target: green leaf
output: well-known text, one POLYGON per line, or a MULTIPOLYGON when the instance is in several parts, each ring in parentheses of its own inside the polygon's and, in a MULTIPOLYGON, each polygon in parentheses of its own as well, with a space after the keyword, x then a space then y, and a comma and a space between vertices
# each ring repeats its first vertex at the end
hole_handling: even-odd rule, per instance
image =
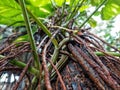
POLYGON ((15 17, 10 17, 12 18, 8 17, 5 17, 0 15, 0 24, 10 25, 14 23, 14 25, 12 26, 24 25, 23 17, 20 15, 19 15, 15 17))
MULTIPOLYGON (((29 41, 28 35, 26 34, 24 35, 23 35, 19 37, 17 39, 16 38, 14 42, 18 42, 29 41)), ((37 30, 37 28, 38 27, 34 26, 32 28, 32 32, 33 36, 34 34, 37 30)), ((26 29, 21 27, 19 30, 21 33, 25 31, 26 31, 26 29)))
POLYGON ((29 39, 27 34, 22 36, 21 36, 17 38, 14 42, 14 43, 19 42, 28 41, 29 39))
POLYGON ((120 4, 119 0, 108 0, 108 1, 105 6, 106 7, 103 7, 101 12, 101 16, 103 20, 108 20, 114 17, 119 14, 120 14, 120 4))
POLYGON ((80 12, 82 12, 86 10, 89 6, 90 5, 84 5, 80 7, 80 12))
POLYGON ((75 0, 70 0, 70 6, 72 6, 72 4, 73 4, 75 0))
POLYGON ((0 0, 0 24, 7 24, 8 25, 13 23, 17 21, 23 21, 23 19, 21 9, 19 5, 17 4, 15 0, 6 0, 2 1, 4 0, 0 0))
POLYGON ((37 7, 45 6, 46 4, 50 4, 51 2, 51 0, 27 0, 27 2, 29 2, 32 6, 37 7))
POLYGON ((44 18, 53 12, 54 10, 50 1, 50 0, 45 1, 47 0, 40 0, 42 1, 39 0, 39 3, 37 3, 37 0, 29 0, 31 1, 28 0, 27 3, 27 8, 30 10, 32 10, 30 11, 38 17, 40 17, 44 18), (35 1, 36 1, 36 2, 35 3, 35 1), (35 4, 36 3, 38 4, 35 4))
POLYGON ((92 17, 89 21, 88 21, 91 27, 96 27, 97 23, 92 17))
POLYGON ((120 0, 110 0, 111 2, 116 4, 119 5, 120 5, 120 0))
POLYGON ((56 3, 56 5, 61 6, 63 5, 61 4, 63 4, 65 0, 54 0, 56 3))
MULTIPOLYGON (((0 0, 0 24, 10 25, 11 24, 16 22, 23 21, 24 21, 23 18, 21 10, 21 8, 15 0, 0 0)), ((47 3, 46 0, 26 0, 27 7, 38 17, 45 17, 52 13, 54 11, 51 3, 50 0, 47 0, 47 3)), ((16 25, 21 25, 22 24, 23 25, 24 23, 23 22, 20 24, 20 23, 16 25)))
POLYGON ((5 1, 1 0, 0 1, 0 15, 5 17, 9 17, 16 16, 19 14, 21 14, 21 9, 19 5, 14 1, 16 0, 3 0, 5 1))
POLYGON ((98 11, 93 15, 96 16, 97 16, 101 14, 101 13, 102 12, 98 11))
POLYGON ((61 6, 62 6, 62 5, 64 2, 64 0, 55 0, 56 4, 56 5, 61 6))
POLYGON ((103 0, 91 0, 91 4, 94 6, 98 6, 102 1, 103 0))
POLYGON ((44 18, 50 14, 52 14, 50 13, 54 10, 47 10, 47 8, 51 9, 50 8, 45 6, 41 7, 35 7, 30 5, 30 6, 27 7, 32 11, 32 13, 38 17, 40 17, 44 18), (46 8, 45 9, 45 7, 46 7, 46 8))

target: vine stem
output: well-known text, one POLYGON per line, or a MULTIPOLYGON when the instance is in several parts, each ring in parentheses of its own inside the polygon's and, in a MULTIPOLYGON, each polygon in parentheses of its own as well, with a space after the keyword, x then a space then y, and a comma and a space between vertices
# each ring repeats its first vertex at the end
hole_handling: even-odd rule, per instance
POLYGON ((83 24, 86 24, 87 20, 88 22, 89 20, 98 10, 101 6, 105 4, 108 0, 106 0, 102 1, 102 2, 95 10, 86 20, 82 23, 82 26, 81 24, 79 28, 81 28, 85 25, 83 24))
MULTIPOLYGON (((26 64, 18 60, 12 59, 14 60, 10 60, 10 63, 18 67, 23 69, 24 68, 26 67, 26 64)), ((29 72, 34 75, 38 77, 39 77, 39 71, 35 68, 30 66, 28 69, 28 73, 29 72)))
MULTIPOLYGON (((120 57, 120 53, 110 52, 104 52, 110 55, 120 57)), ((106 55, 102 52, 96 52, 94 53, 98 56, 103 56, 106 55)))
POLYGON ((34 60, 35 64, 35 66, 39 71, 40 65, 39 58, 36 47, 34 37, 33 36, 31 27, 30 22, 26 8, 24 0, 19 0, 19 4, 20 3, 23 14, 24 20, 26 25, 27 31, 30 41, 31 46, 33 53, 34 60))
MULTIPOLYGON (((42 29, 48 36, 50 39, 52 36, 51 32, 47 29, 47 28, 35 15, 28 9, 27 10, 29 14, 35 21, 42 29)), ((53 45, 54 43, 55 48, 59 47, 58 46, 58 43, 56 39, 54 37, 52 40, 53 45)))

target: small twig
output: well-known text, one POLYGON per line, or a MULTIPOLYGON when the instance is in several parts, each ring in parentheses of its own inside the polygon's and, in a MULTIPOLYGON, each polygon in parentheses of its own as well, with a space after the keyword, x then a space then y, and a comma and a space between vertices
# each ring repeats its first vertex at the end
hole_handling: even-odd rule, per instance
MULTIPOLYGON (((66 55, 62 55, 60 59, 57 64, 57 66, 56 66, 58 70, 62 69, 62 68, 68 60, 68 56, 66 55)), ((51 78, 50 76, 51 80, 55 78, 56 74, 55 70, 53 70, 51 74, 51 78)))
POLYGON ((98 41, 94 38, 88 35, 86 36, 90 38, 91 39, 85 38, 85 40, 86 40, 95 46, 99 48, 103 49, 103 47, 100 43, 99 41, 98 41), (94 41, 93 42, 93 40, 94 40, 94 41))
POLYGON ((3 57, 5 58, 0 59, 0 65, 1 65, 7 60, 20 54, 24 52, 27 52, 29 50, 27 48, 29 47, 23 47, 22 49, 16 50, 16 48, 12 49, 11 52, 7 55, 9 56, 3 57), (13 50, 15 49, 15 51, 12 51, 13 50), (16 53, 15 54, 15 52, 16 52, 16 53))
POLYGON ((45 41, 48 37, 47 35, 43 40, 42 38, 42 40, 38 46, 37 49, 41 48, 41 47, 45 41))
POLYGON ((52 60, 49 60, 49 61, 55 70, 58 75, 60 81, 62 86, 63 90, 67 90, 66 89, 63 79, 62 81, 62 78, 58 70, 53 63, 52 60))
POLYGON ((16 45, 14 44, 12 44, 10 45, 1 51, 0 50, 0 54, 1 54, 9 49, 14 46, 16 45))
POLYGON ((25 67, 20 75, 18 82, 16 82, 15 87, 14 85, 13 90, 17 90, 17 89, 19 85, 26 73, 32 60, 33 59, 30 59, 27 64, 26 67, 25 67))
POLYGON ((47 27, 54 28, 62 29, 68 32, 72 32, 75 31, 64 27, 58 26, 49 26, 47 27))
POLYGON ((101 41, 107 45, 120 53, 120 50, 106 42, 104 40, 93 34, 88 31, 85 31, 88 33, 101 41))
POLYGON ((10 67, 6 67, 0 68, 0 72, 5 71, 17 71, 17 70, 21 71, 22 69, 21 68, 9 66, 10 67))

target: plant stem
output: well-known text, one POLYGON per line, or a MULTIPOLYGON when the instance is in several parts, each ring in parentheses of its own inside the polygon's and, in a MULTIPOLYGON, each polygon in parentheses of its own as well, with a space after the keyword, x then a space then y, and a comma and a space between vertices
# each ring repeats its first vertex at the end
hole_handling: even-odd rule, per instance
MULTIPOLYGON (((9 62, 14 65, 18 67, 24 69, 22 68, 26 67, 26 64, 18 60, 12 59, 14 60, 10 60, 9 62)), ((30 66, 28 69, 28 71, 32 74, 36 76, 39 76, 39 71, 33 67, 30 66)), ((0 54, 0 59, 5 58, 5 56, 1 55, 0 54)))
MULTIPOLYGON (((68 56, 66 55, 62 55, 57 65, 57 69, 60 70, 65 63, 67 62, 68 58, 68 56)), ((53 79, 56 75, 56 73, 54 69, 50 77, 51 80, 53 80, 53 79)), ((50 69, 50 71, 51 71, 51 70, 50 69)))
MULTIPOLYGON (((10 63, 21 68, 27 67, 26 66, 26 64, 20 61, 16 60, 10 60, 10 63)), ((33 67, 30 66, 28 69, 29 72, 34 75, 37 76, 39 75, 39 71, 33 67)))
POLYGON ((27 12, 24 0, 19 0, 19 2, 21 6, 24 18, 27 30, 28 35, 30 39, 30 42, 33 53, 33 55, 35 63, 35 66, 39 71, 40 65, 39 59, 38 55, 35 43, 34 38, 32 32, 31 25, 30 27, 30 22, 27 12))
MULTIPOLYGON (((76 14, 78 13, 79 9, 83 4, 83 2, 86 0, 79 0, 75 6, 75 7, 71 13, 70 14, 69 19, 68 17, 69 20, 73 19, 76 14)), ((73 6, 71 9, 72 11, 73 6)))
POLYGON ((97 12, 100 7, 108 1, 109 0, 104 0, 96 9, 86 20, 82 23, 82 26, 81 24, 79 28, 81 28, 85 25, 83 24, 86 24, 86 22, 88 22, 91 17, 97 12))
MULTIPOLYGON (((52 34, 51 33, 43 23, 39 20, 38 20, 36 16, 32 14, 32 13, 28 8, 27 10, 29 14, 35 21, 42 29, 48 36, 50 39, 52 36, 52 34)), ((53 43, 55 47, 58 47, 58 43, 56 39, 54 37, 52 40, 52 44, 53 43)))
MULTIPOLYGON (((59 44, 58 48, 55 48, 53 54, 53 55, 51 59, 53 63, 54 64, 55 64, 57 60, 59 55, 59 51, 62 46, 67 42, 69 41, 69 38, 66 38, 62 40, 59 44)), ((49 67, 49 71, 51 71, 53 67, 50 65, 49 67)))
MULTIPOLYGON (((110 52, 105 52, 105 53, 115 56, 120 57, 120 53, 110 52)), ((101 52, 96 52, 94 53, 98 56, 104 56, 105 54, 101 52)))

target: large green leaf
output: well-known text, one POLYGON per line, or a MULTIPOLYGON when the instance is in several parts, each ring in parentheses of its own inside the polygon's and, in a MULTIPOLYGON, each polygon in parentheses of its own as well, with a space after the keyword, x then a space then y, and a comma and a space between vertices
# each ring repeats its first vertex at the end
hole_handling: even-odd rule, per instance
MULTIPOLYGON (((9 25, 15 22, 24 21, 23 18, 21 10, 21 8, 18 3, 14 0, 0 0, 0 24, 4 24, 9 25)), ((26 3, 28 8, 38 17, 44 17, 44 18, 49 15, 54 11, 53 6, 52 8, 51 0, 31 0, 25 0, 26 3)), ((102 9, 101 13, 102 19, 108 20, 109 19, 119 14, 120 14, 120 1, 118 0, 106 0, 108 1, 102 9)), ((73 8, 78 2, 78 0, 56 0, 52 0, 53 1, 55 1, 53 2, 57 4, 55 5, 62 6, 63 2, 66 1, 66 3, 71 4, 69 5, 73 8)), ((92 6, 97 6, 104 0, 91 0, 90 2, 92 6)), ((88 5, 83 5, 80 9, 80 11, 83 11, 87 9, 90 5, 90 4, 88 5)), ((85 0, 85 2, 87 2, 90 0, 85 0)))
POLYGON ((28 5, 26 6, 30 9, 28 10, 31 10, 33 14, 34 14, 38 17, 43 17, 44 18, 50 14, 54 11, 51 4, 49 3, 43 6, 37 7, 30 5, 28 5))
POLYGON ((0 1, 0 24, 5 24, 9 25, 15 22, 19 21, 23 21, 23 19, 20 6, 17 4, 15 0, 3 0, 5 1, 1 0, 0 1))
POLYGON ((71 4, 75 2, 73 1, 77 1, 75 0, 53 0, 56 4, 56 5, 61 7, 65 1, 66 3, 67 4, 73 5, 71 4))
POLYGON ((54 0, 56 3, 56 5, 61 6, 63 5, 61 4, 63 4, 65 0, 54 0))
POLYGON ((15 16, 19 14, 21 14, 21 9, 19 5, 14 1, 16 0, 3 0, 5 1, 1 0, 0 1, 0 15, 6 17, 10 17, 15 16))
POLYGON ((86 10, 88 7, 89 9, 89 5, 84 5, 80 7, 80 12, 82 12, 86 10))
POLYGON ((46 6, 44 5, 51 3, 51 0, 25 0, 28 2, 33 6, 36 7, 46 6))
POLYGON ((13 25, 17 26, 20 25, 24 25, 23 17, 20 15, 18 15, 14 17, 5 17, 0 15, 0 24, 11 25, 15 26, 13 25))
POLYGON ((91 0, 91 4, 94 6, 98 6, 102 1, 103 0, 91 0))
POLYGON ((115 16, 119 14, 120 14, 120 1, 118 0, 108 0, 108 1, 104 7, 102 8, 102 12, 101 13, 102 19, 106 20, 110 19, 115 16))
MULTIPOLYGON (((21 10, 21 8, 18 3, 14 0, 0 0, 0 24, 4 24, 9 25, 15 23, 15 22, 24 21, 21 10)), ((38 17, 45 17, 52 13, 54 11, 51 3, 50 0, 26 0, 27 7, 38 17)), ((23 24, 22 22, 21 24, 23 24)))
POLYGON ((120 5, 120 0, 110 0, 111 2, 116 4, 119 5, 120 5))
POLYGON ((33 14, 34 14, 38 17, 43 17, 44 18, 50 14, 54 11, 50 0, 26 0, 27 8, 28 6, 29 10, 31 10, 33 14))
MULTIPOLYGON (((120 14, 120 0, 105 0, 107 1, 103 8, 102 7, 101 16, 103 20, 107 20, 111 19, 111 18, 116 16, 116 15, 120 14)), ((92 6, 96 6, 96 7, 104 0, 91 0, 91 4, 92 6)))

